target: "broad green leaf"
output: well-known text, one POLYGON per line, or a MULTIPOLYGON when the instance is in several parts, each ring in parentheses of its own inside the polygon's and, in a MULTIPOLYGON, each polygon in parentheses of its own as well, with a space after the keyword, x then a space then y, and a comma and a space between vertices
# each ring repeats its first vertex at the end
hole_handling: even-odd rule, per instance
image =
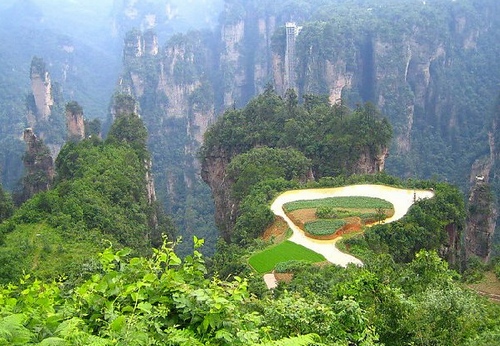
POLYGON ((118 332, 123 329, 126 323, 126 317, 122 315, 120 316, 118 316, 110 325, 110 329, 113 331, 118 332))

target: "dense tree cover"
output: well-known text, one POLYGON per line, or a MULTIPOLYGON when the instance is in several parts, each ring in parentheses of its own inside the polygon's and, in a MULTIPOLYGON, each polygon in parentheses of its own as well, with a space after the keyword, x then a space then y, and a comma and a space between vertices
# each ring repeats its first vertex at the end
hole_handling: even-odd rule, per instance
MULTIPOLYGON (((420 251, 410 264, 397 264, 382 254, 362 267, 313 266, 305 264, 294 266, 293 278, 289 284, 282 283, 273 291, 261 291, 257 299, 248 280, 237 277, 231 279, 207 278, 203 257, 197 250, 182 261, 167 244, 163 244, 149 259, 129 256, 131 250, 123 249, 117 252, 107 247, 99 257, 99 271, 70 290, 55 282, 45 282, 25 276, 19 283, 0 286, 0 342, 11 345, 233 345, 431 345, 485 345, 498 343, 500 339, 499 322, 499 307, 453 281, 456 275, 434 252, 420 251)), ((202 241, 195 239, 198 246, 202 241)))
POLYGON ((309 172, 311 163, 302 153, 294 149, 286 149, 263 147, 258 147, 247 152, 236 156, 229 164, 227 170, 228 178, 234 180, 233 189, 233 194, 238 200, 246 196, 254 185, 260 181, 281 178, 288 180, 300 180, 305 181, 309 172))
POLYGON ((434 198, 418 201, 412 206, 406 216, 398 221, 386 224, 378 224, 366 230, 365 234, 357 238, 353 238, 347 241, 350 247, 356 245, 360 242, 365 244, 371 250, 377 253, 389 253, 396 262, 411 262, 420 249, 439 251, 442 256, 453 264, 455 268, 460 269, 462 265, 463 253, 458 244, 449 243, 452 236, 449 232, 454 232, 456 237, 463 234, 466 214, 463 197, 457 188, 444 183, 432 183, 435 194, 434 198))
POLYGON ((229 110, 207 131, 201 153, 202 159, 206 159, 211 152, 222 150, 231 158, 247 151, 254 147, 262 146, 297 149, 312 161, 312 169, 316 177, 355 173, 357 169, 357 160, 364 154, 371 158, 389 144, 392 133, 391 126, 370 103, 359 107, 352 111, 341 105, 330 106, 327 98, 309 95, 305 96, 304 104, 299 104, 296 93, 291 89, 283 99, 272 90, 268 88, 265 92, 249 102, 247 106, 240 110, 229 110))
POLYGON ((280 192, 300 187, 298 182, 286 180, 283 178, 262 180, 259 183, 255 184, 248 194, 241 201, 236 222, 232 236, 232 240, 241 245, 246 245, 256 239, 274 220, 274 215, 271 211, 269 205, 273 198, 280 192))
POLYGON ((283 283, 273 292, 278 301, 284 296, 297 295, 304 296, 307 301, 326 303, 343 301, 348 297, 364 313, 359 323, 371 326, 378 336, 379 343, 387 345, 485 345, 489 342, 498 343, 499 333, 498 306, 487 301, 455 281, 457 274, 448 269, 447 265, 436 253, 420 250, 409 264, 397 264, 388 255, 379 255, 374 257, 362 267, 350 266, 344 269, 336 266, 314 267, 309 265, 295 266, 293 279, 289 284, 283 283))
POLYGON ((0 250, 2 262, 11 265, 19 270, 11 270, 3 280, 15 278, 25 268, 49 277, 60 274, 71 276, 77 274, 82 263, 93 266, 91 258, 95 258, 95 253, 106 246, 105 239, 122 246, 129 246, 139 253, 146 254, 152 245, 161 244, 161 233, 167 234, 172 237, 173 229, 169 219, 162 214, 158 205, 148 200, 146 185, 147 160, 148 156, 145 144, 147 134, 139 118, 134 114, 120 117, 110 131, 110 137, 104 142, 95 137, 77 143, 71 142, 64 146, 56 161, 57 180, 54 189, 36 195, 21 206, 10 220, 2 225, 1 229, 5 237, 5 245, 0 250), (58 256, 64 260, 54 262, 54 256, 58 256), (14 263, 17 257, 22 259, 19 264, 14 263))
POLYGON ((1 184, 0 185, 0 223, 4 220, 10 217, 13 213, 14 209, 13 202, 11 197, 3 188, 1 184))
MULTIPOLYGON (((115 252, 108 247, 100 256, 101 271, 70 291, 66 291, 55 282, 47 283, 24 277, 19 284, 1 287, 0 308, 0 342, 11 345, 175 345, 309 345, 320 338, 314 334, 306 335, 293 330, 290 326, 282 327, 282 337, 270 334, 271 322, 266 320, 266 316, 257 310, 255 304, 261 304, 249 295, 247 281, 239 278, 229 281, 205 278, 205 266, 201 254, 197 251, 183 261, 165 244, 149 259, 138 257, 128 258, 129 250, 125 249, 115 252)), ((195 239, 197 245, 202 242, 195 239)))

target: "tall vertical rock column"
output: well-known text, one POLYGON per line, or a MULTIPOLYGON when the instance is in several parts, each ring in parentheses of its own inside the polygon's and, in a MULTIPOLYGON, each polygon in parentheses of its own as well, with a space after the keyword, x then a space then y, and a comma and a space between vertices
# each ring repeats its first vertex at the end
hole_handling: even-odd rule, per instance
POLYGON ((66 120, 68 135, 68 139, 71 141, 79 141, 85 138, 85 129, 83 111, 82 107, 76 102, 69 102, 66 106, 66 120))
POLYGON ((53 160, 48 147, 44 144, 42 139, 37 138, 32 129, 28 128, 24 130, 23 139, 27 146, 26 152, 23 158, 23 162, 25 167, 25 176, 23 179, 23 188, 22 195, 19 202, 23 202, 27 200, 35 194, 39 192, 49 190, 53 182, 55 174, 53 160))
POLYGON ((47 121, 51 113, 51 108, 54 104, 54 100, 52 94, 52 85, 50 77, 45 64, 41 58, 34 57, 31 64, 30 74, 31 86, 34 98, 34 102, 36 107, 36 119, 47 121))

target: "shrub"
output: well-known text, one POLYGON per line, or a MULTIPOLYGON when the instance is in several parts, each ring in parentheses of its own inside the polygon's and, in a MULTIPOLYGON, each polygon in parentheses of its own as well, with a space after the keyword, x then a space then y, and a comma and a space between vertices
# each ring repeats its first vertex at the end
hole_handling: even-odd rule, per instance
POLYGON ((281 262, 277 263, 275 267, 275 272, 279 273, 283 273, 296 272, 310 268, 311 264, 311 262, 303 260, 288 260, 290 261, 281 262))
POLYGON ((338 218, 338 215, 336 211, 333 207, 325 206, 320 206, 316 211, 316 217, 320 219, 333 219, 338 218))

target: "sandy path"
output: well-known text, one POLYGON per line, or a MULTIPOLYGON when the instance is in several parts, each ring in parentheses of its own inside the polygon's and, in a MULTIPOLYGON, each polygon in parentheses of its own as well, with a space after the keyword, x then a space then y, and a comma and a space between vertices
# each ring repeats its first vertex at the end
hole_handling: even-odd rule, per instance
POLYGON ((282 217, 293 231, 293 235, 289 240, 306 247, 316 252, 321 254, 330 262, 344 267, 351 263, 362 265, 361 261, 353 256, 344 253, 337 249, 335 244, 341 237, 331 240, 316 240, 306 237, 303 231, 298 228, 286 215, 282 207, 286 203, 298 200, 308 200, 332 197, 353 196, 375 197, 390 201, 394 206, 395 211, 393 216, 385 220, 385 222, 391 222, 399 219, 405 215, 415 200, 428 198, 432 198, 435 194, 431 191, 423 190, 403 189, 380 185, 352 185, 343 187, 300 190, 294 190, 288 191, 278 196, 271 205, 271 209, 275 215, 282 217))

